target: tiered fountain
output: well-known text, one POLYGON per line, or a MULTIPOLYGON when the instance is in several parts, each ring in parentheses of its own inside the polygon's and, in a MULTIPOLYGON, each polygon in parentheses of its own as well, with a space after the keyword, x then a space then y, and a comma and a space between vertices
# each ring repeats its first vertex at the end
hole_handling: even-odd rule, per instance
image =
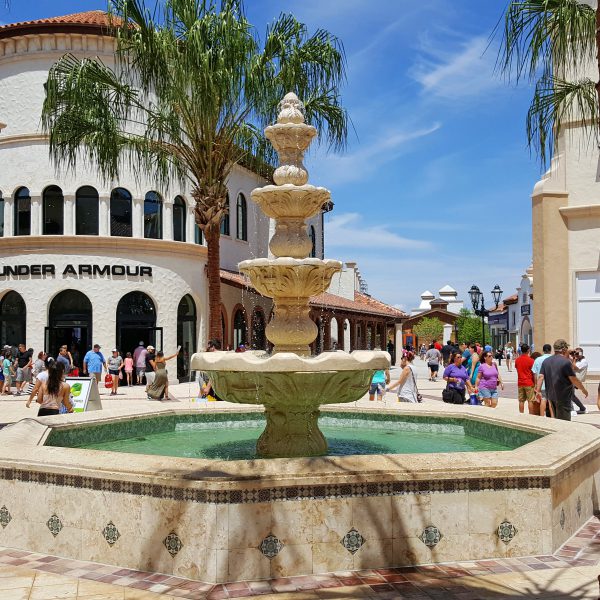
POLYGON ((389 367, 389 355, 383 351, 325 352, 315 357, 310 357, 310 345, 318 335, 318 329, 309 316, 309 298, 327 290, 334 274, 342 269, 339 261, 308 258, 312 245, 307 230, 306 219, 316 216, 331 196, 327 189, 307 184, 308 174, 303 164, 303 155, 317 133, 316 129, 304 122, 304 107, 295 94, 289 92, 280 104, 277 124, 265 128, 265 134, 278 152, 280 163, 273 176, 275 184, 253 190, 252 198, 277 225, 268 247, 276 259, 259 259, 243 261, 239 265, 240 272, 246 274, 258 292, 274 300, 274 316, 266 330, 266 336, 274 346, 272 355, 258 356, 252 353, 209 352, 193 354, 191 369, 207 372, 212 381, 214 388, 221 397, 233 402, 264 405, 267 424, 257 443, 257 454, 263 457, 317 456, 327 454, 327 442, 318 426, 319 406, 323 404, 354 402, 367 391, 373 371, 389 367))

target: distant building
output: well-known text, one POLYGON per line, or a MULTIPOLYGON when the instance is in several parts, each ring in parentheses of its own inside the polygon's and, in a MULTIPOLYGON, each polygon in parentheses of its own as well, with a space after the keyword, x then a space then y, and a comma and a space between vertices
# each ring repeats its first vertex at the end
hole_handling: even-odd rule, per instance
POLYGON ((507 324, 507 341, 511 341, 515 347, 523 343, 527 343, 530 347, 533 343, 533 320, 534 316, 533 303, 533 271, 531 265, 522 276, 520 286, 516 289, 516 293, 504 299, 503 304, 507 310, 506 320, 507 324))
MULTIPOLYGON (((458 314, 463 307, 464 309, 464 302, 458 299, 458 292, 447 284, 438 291, 439 298, 447 303, 446 310, 452 313, 458 314)), ((421 301, 418 307, 411 310, 411 316, 417 315, 430 310, 432 301, 436 298, 434 294, 428 290, 426 290, 420 295, 421 301)))
POLYGON ((449 340, 456 341, 456 322, 458 318, 458 314, 449 310, 449 304, 447 300, 439 298, 430 301, 430 306, 429 310, 417 314, 413 314, 402 323, 402 332, 403 346, 409 345, 417 347, 422 343, 428 343, 432 340, 420 340, 414 331, 416 325, 426 318, 435 318, 439 320, 444 324, 442 338, 438 340, 443 344, 449 340))

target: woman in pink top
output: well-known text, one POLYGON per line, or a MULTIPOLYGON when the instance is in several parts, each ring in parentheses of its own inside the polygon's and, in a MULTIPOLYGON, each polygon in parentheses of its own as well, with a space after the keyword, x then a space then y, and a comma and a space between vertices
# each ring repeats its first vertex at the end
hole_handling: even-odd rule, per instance
POLYGON ((124 361, 124 370, 126 374, 127 384, 128 387, 131 387, 132 381, 133 365, 134 365, 132 356, 131 352, 127 352, 126 357, 124 361))
POLYGON ((484 351, 481 357, 481 361, 476 380, 475 385, 476 390, 485 405, 489 407, 496 408, 498 401, 498 384, 503 391, 503 383, 500 377, 498 367, 493 360, 492 352, 484 351))

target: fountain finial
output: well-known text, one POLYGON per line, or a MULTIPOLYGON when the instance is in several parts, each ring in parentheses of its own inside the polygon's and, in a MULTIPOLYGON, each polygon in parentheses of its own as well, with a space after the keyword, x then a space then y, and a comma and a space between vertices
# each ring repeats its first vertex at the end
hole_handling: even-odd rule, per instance
POLYGON ((280 102, 278 106, 278 117, 277 122, 281 124, 300 124, 305 122, 305 112, 304 105, 293 92, 288 92, 280 102))

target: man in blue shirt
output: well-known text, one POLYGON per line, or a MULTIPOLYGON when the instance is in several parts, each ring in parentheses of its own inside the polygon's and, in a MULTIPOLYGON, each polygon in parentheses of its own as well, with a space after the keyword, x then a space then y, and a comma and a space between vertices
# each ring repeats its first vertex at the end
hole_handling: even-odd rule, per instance
POLYGON ((95 344, 92 350, 88 351, 85 356, 83 362, 83 371, 84 375, 88 373, 96 378, 97 382, 100 382, 103 368, 107 370, 106 362, 100 350, 100 344, 95 344))

